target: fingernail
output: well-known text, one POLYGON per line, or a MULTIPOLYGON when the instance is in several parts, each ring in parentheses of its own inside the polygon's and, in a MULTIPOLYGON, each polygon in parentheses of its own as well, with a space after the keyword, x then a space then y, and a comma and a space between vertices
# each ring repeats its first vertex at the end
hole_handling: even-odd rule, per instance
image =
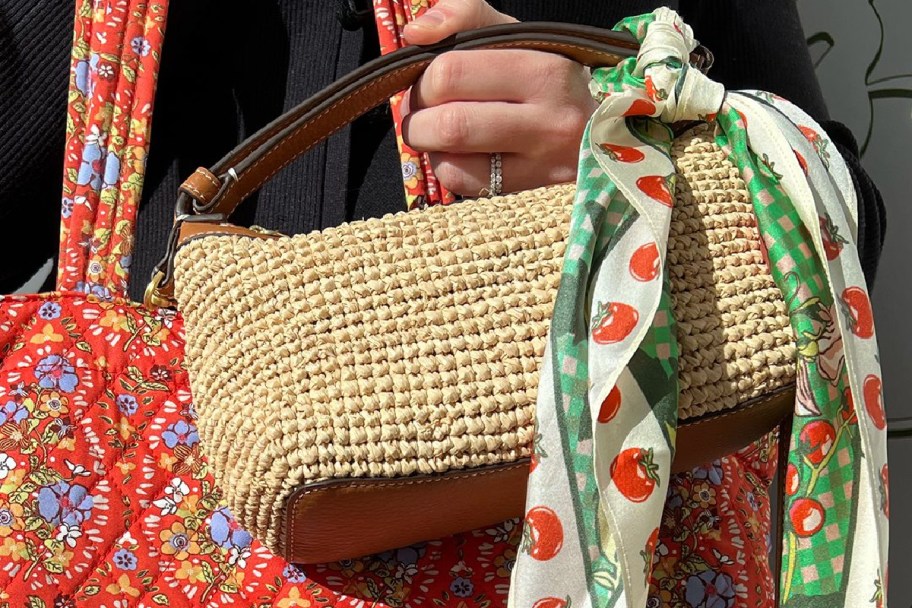
POLYGON ((414 21, 407 25, 429 28, 434 28, 442 24, 445 19, 445 15, 436 8, 431 8, 414 21))

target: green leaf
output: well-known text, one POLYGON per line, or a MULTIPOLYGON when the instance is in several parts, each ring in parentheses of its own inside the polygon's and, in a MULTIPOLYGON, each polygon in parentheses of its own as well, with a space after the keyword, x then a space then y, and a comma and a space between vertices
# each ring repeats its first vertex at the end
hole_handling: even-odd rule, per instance
POLYGON ((37 596, 32 596, 28 596, 27 604, 26 604, 28 608, 46 608, 46 604, 44 600, 37 596))
POLYGON ((100 586, 96 585, 89 585, 82 588, 82 593, 87 596, 92 596, 97 595, 100 591, 100 586))
POLYGON ((215 578, 212 569, 210 565, 207 561, 202 561, 201 566, 203 573, 204 580, 208 583, 214 582, 215 578))
POLYGON ((136 83, 136 72, 133 68, 126 65, 122 65, 121 69, 127 81, 131 83, 136 83))
POLYGON ((593 581, 598 585, 608 590, 613 590, 616 586, 615 578, 606 570, 598 570, 593 575, 593 581))
POLYGON ((169 600, 167 596, 161 593, 152 596, 152 601, 156 604, 164 606, 170 605, 169 600))
POLYGON ((30 478, 39 485, 52 485, 61 479, 60 474, 56 471, 47 467, 41 467, 30 472, 30 478))
POLYGON ((26 518, 24 530, 28 532, 37 530, 44 525, 44 521, 41 517, 32 517, 26 518))
POLYGON ((81 351, 90 353, 92 352, 92 348, 87 342, 83 341, 78 341, 75 345, 77 349, 81 350, 81 351))
POLYGON ((50 560, 43 562, 44 569, 52 573, 58 574, 62 574, 64 571, 63 565, 58 562, 50 560))

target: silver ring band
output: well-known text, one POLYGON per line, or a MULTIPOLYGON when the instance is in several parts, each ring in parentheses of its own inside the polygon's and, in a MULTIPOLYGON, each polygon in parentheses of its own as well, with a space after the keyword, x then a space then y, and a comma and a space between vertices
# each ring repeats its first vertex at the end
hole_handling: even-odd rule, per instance
POLYGON ((502 173, 502 160, 501 153, 492 153, 490 156, 490 186, 489 190, 492 196, 496 196, 502 193, 503 180, 502 173))

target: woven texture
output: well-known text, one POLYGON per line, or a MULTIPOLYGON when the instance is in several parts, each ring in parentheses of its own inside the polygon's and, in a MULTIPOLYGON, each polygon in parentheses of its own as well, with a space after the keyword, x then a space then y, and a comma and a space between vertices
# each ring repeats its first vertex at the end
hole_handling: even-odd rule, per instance
MULTIPOLYGON (((320 480, 351 477, 395 477, 510 462, 530 455, 538 371, 559 280, 574 186, 564 185, 349 224, 314 234, 269 240, 221 236, 202 237, 183 246, 176 259, 176 293, 187 331, 187 357, 203 449, 239 523, 276 551, 285 498, 296 486, 320 480)), ((668 252, 674 306, 681 346, 681 419, 728 408, 794 380, 794 345, 784 302, 764 262, 759 235, 745 184, 704 126, 676 140, 673 153, 679 174, 668 252)))

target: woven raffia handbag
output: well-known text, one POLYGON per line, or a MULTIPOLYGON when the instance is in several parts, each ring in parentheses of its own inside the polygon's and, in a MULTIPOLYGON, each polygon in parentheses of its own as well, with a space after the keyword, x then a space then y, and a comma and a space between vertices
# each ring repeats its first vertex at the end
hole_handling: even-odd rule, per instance
MULTIPOLYGON (((313 234, 290 237, 225 223, 236 206, 301 153, 415 80, 435 56, 452 49, 523 48, 557 52, 589 66, 610 66, 638 51, 626 35, 581 26, 524 23, 469 32, 432 47, 406 48, 370 63, 299 106, 247 141, 210 170, 200 169, 182 186, 170 247, 147 292, 148 305, 176 305, 185 317, 188 360, 203 449, 232 510, 242 525, 291 562, 320 562, 368 554, 521 516, 534 432, 533 413, 539 374, 569 226, 573 187, 564 185, 352 223, 313 234)), ((668 255, 680 346, 680 417, 674 471, 684 471, 736 450, 776 428, 794 406, 795 348, 784 301, 767 268, 746 185, 704 125, 687 125, 672 146, 678 176, 668 255)), ((692 58, 698 68, 707 55, 692 58)))

